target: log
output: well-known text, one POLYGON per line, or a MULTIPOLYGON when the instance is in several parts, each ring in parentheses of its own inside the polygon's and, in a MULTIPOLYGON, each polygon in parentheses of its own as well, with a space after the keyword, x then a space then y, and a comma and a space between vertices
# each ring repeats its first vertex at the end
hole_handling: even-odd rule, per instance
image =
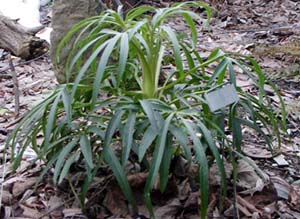
POLYGON ((19 24, 14 20, 12 20, 4 16, 0 15, 0 47, 11 52, 13 54, 26 60, 28 60, 39 56, 47 52, 49 47, 46 41, 41 39, 34 36, 32 32, 19 24))

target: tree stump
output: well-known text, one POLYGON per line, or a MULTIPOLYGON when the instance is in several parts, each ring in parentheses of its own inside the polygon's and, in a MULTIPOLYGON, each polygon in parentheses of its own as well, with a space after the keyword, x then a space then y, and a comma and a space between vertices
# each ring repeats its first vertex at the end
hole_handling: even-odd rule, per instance
POLYGON ((48 44, 43 40, 34 36, 29 30, 19 24, 15 21, 8 18, 4 16, 0 15, 0 47, 9 51, 16 56, 20 57, 26 60, 40 56, 48 50, 48 44))

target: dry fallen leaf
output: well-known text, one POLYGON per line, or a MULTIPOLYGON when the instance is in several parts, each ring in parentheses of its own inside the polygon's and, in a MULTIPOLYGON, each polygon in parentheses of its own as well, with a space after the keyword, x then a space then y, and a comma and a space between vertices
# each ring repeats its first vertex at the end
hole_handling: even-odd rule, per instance
POLYGON ((11 193, 9 191, 3 190, 1 191, 0 192, 0 198, 2 198, 2 203, 5 205, 9 205, 13 204, 11 202, 13 197, 11 193))
POLYGON ((22 194, 28 189, 30 188, 37 182, 38 178, 39 177, 33 177, 29 178, 25 178, 21 181, 17 182, 14 183, 12 193, 14 197, 17 197, 22 194))
POLYGON ((23 210, 23 214, 21 214, 25 217, 28 217, 34 219, 38 219, 40 218, 45 214, 43 213, 38 210, 31 208, 28 207, 24 205, 21 204, 19 205, 22 210, 23 210))
POLYGON ((267 159, 272 158, 272 153, 268 150, 265 148, 259 147, 256 145, 252 145, 254 144, 247 143, 243 148, 243 152, 248 156, 254 158, 267 159))
POLYGON ((64 209, 63 212, 64 218, 74 218, 82 216, 83 214, 82 210, 79 208, 71 208, 69 209, 64 209))
POLYGON ((119 216, 124 216, 128 214, 127 202, 122 192, 118 186, 116 184, 115 186, 109 187, 105 197, 103 201, 103 205, 114 215, 119 216))
POLYGON ((258 191, 262 191, 264 187, 265 183, 264 182, 258 175, 255 171, 253 167, 247 162, 243 160, 240 160, 239 159, 237 168, 238 168, 237 172, 238 174, 238 178, 237 185, 245 189, 241 192, 239 193, 244 194, 249 194, 253 195, 254 193, 258 191))
POLYGON ((291 188, 291 186, 283 179, 279 177, 275 176, 270 178, 272 183, 273 183, 275 190, 276 188, 277 195, 278 197, 283 199, 288 200, 291 188))
POLYGON ((155 212, 155 218, 158 219, 175 219, 178 214, 182 209, 183 207, 179 199, 174 199, 170 201, 171 202, 163 206, 156 209, 155 212))
MULTIPOLYGON (((209 171, 209 184, 215 186, 220 186, 221 184, 221 179, 220 172, 216 164, 214 163, 211 167, 209 171)), ((225 168, 226 178, 229 179, 230 179, 232 172, 233 168, 231 164, 225 160, 224 159, 224 163, 223 161, 225 168)))
POLYGON ((292 208, 297 211, 300 212, 300 186, 291 186, 290 192, 289 195, 289 203, 292 208))

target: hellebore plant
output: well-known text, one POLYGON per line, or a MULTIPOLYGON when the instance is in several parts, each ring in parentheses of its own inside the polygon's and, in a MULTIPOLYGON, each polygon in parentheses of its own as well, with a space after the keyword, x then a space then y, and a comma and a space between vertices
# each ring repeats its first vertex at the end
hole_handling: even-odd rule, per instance
POLYGON ((198 181, 201 192, 201 217, 205 219, 208 204, 209 190, 208 176, 210 163, 215 162, 220 172, 223 195, 226 195, 226 176, 220 149, 222 145, 226 146, 223 152, 230 151, 242 152, 242 127, 247 126, 255 130, 265 138, 267 144, 272 148, 272 135, 280 142, 280 129, 284 127, 284 110, 282 114, 283 121, 278 120, 271 108, 270 102, 264 92, 265 79, 260 68, 253 59, 237 54, 228 54, 216 49, 204 60, 197 50, 197 35, 198 29, 194 20, 203 21, 199 14, 190 8, 203 8, 206 13, 206 20, 210 20, 211 10, 206 4, 198 2, 186 2, 175 4, 168 8, 158 9, 148 6, 143 6, 132 9, 124 17, 121 11, 106 10, 98 16, 89 18, 75 25, 59 45, 57 53, 58 58, 62 48, 75 36, 76 40, 66 65, 68 83, 59 86, 54 93, 30 111, 20 123, 7 141, 14 150, 16 143, 23 145, 13 160, 16 168, 19 164, 24 150, 30 145, 36 152, 39 158, 45 161, 46 167, 42 175, 54 165, 54 183, 60 183, 68 174, 73 163, 83 163, 86 170, 86 179, 80 195, 83 201, 89 186, 100 167, 106 164, 111 168, 126 198, 137 213, 137 208, 134 197, 126 176, 127 172, 126 166, 134 155, 149 174, 144 189, 144 200, 153 218, 154 214, 151 202, 151 191, 158 177, 161 191, 165 190, 169 179, 171 160, 176 156, 183 156, 189 163, 197 163, 199 167, 198 181), (233 138, 227 138, 221 123, 221 115, 210 112, 204 95, 208 90, 225 82, 227 79, 234 85, 241 99, 224 112, 233 138), (235 70, 239 68, 252 79, 258 88, 259 98, 251 96, 236 85, 235 70), (167 21, 181 15, 190 30, 190 37, 179 36, 176 30, 169 25, 167 21), (163 67, 169 57, 167 53, 172 54, 172 70, 163 67), (206 68, 212 64, 216 65, 215 70, 211 75, 206 72, 206 68), (37 145, 36 138, 42 133, 44 137, 42 145, 37 145), (208 152, 212 155, 207 157, 208 152))

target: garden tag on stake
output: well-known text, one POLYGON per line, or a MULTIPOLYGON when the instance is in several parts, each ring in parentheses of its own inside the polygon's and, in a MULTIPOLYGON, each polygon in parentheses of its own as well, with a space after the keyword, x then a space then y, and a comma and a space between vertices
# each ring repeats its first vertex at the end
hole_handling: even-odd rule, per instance
POLYGON ((230 105, 239 101, 239 97, 237 93, 233 84, 229 83, 225 83, 221 85, 211 89, 205 93, 205 98, 208 104, 209 108, 211 112, 215 112, 219 110, 223 110, 226 106, 230 105))

